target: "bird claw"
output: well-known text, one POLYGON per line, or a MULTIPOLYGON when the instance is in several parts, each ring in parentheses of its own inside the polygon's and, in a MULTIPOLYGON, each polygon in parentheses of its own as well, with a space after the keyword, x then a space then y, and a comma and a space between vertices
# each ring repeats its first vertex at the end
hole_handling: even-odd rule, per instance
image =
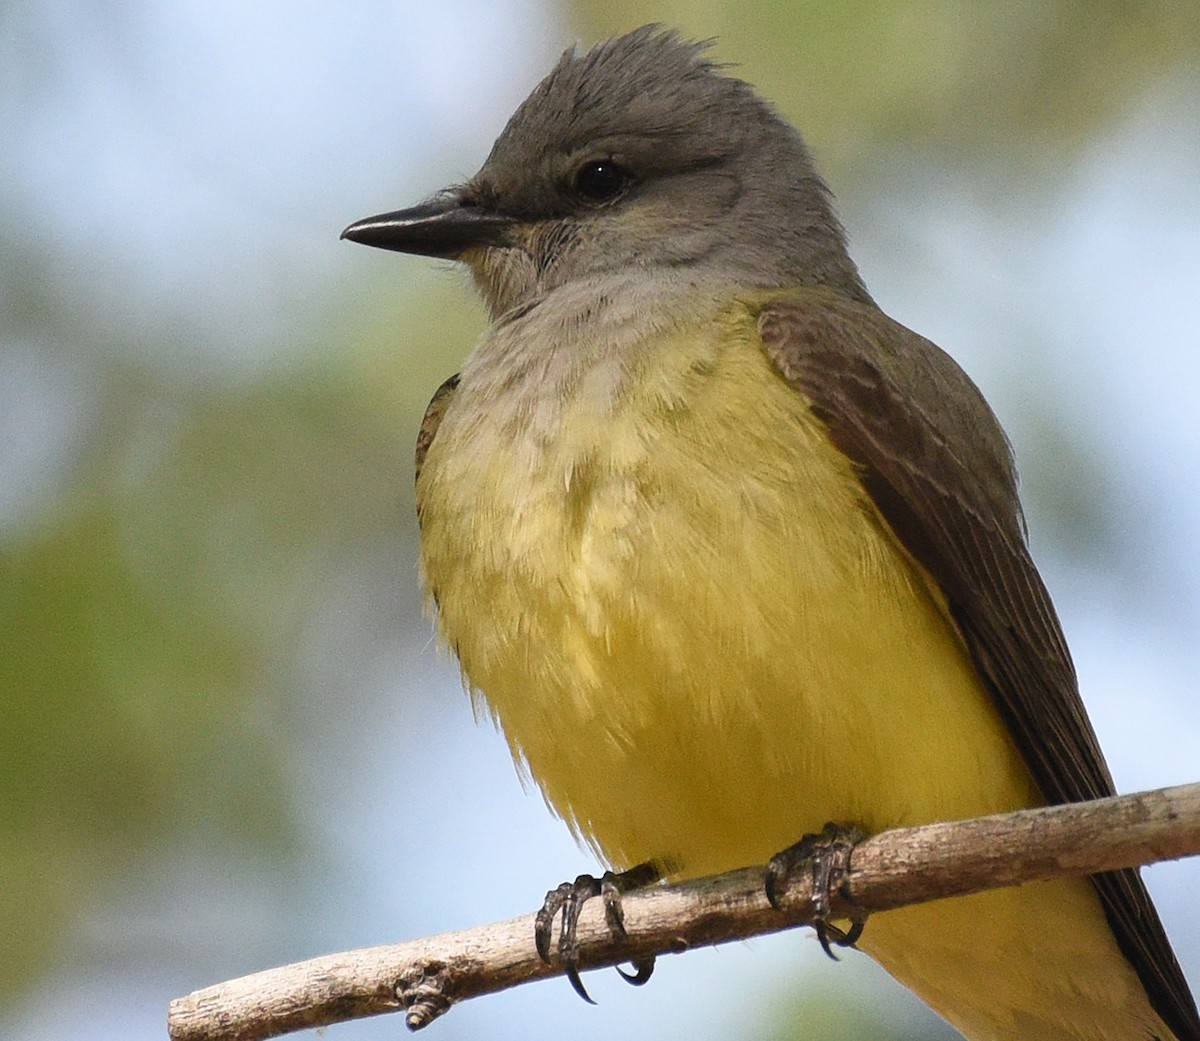
POLYGON ((827 823, 820 833, 807 835, 794 845, 775 855, 766 868, 765 890, 768 901, 777 910, 781 909, 779 899, 791 876, 804 865, 811 872, 813 921, 817 937, 825 953, 833 960, 839 960, 832 947, 853 947, 862 935, 866 919, 852 919, 848 931, 837 927, 830 921, 833 895, 841 891, 849 876, 851 855, 855 845, 865 837, 858 828, 827 823))
POLYGON ((646 960, 635 960, 630 963, 635 970, 632 974, 627 972, 617 965, 616 972, 629 984, 635 986, 642 986, 650 979, 655 967, 655 959, 652 957, 646 960))
MULTIPOLYGON (((603 901, 606 923, 613 937, 620 937, 626 934, 621 898, 625 892, 646 886, 658 880, 660 874, 653 864, 646 863, 623 872, 606 872, 599 879, 589 874, 582 874, 572 882, 565 882, 548 892, 535 920, 535 946, 542 961, 550 965, 552 935, 554 919, 561 915, 557 954, 565 975, 577 994, 590 1004, 596 1004, 585 988, 579 975, 577 929, 579 916, 585 903, 598 895, 603 901)), ((632 962, 634 972, 628 973, 618 967, 617 971, 630 985, 641 986, 652 976, 655 962, 652 958, 632 962)))

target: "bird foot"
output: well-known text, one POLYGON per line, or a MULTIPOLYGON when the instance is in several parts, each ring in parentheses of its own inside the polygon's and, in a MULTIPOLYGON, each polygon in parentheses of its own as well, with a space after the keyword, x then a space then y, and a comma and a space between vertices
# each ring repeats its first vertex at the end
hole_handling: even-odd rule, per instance
POLYGON ((852 918, 850 929, 843 930, 830 922, 832 898, 837 893, 847 896, 843 888, 849 876, 851 855, 856 844, 866 836, 856 827, 827 823, 820 833, 806 835, 799 842, 773 856, 766 869, 765 890, 769 904, 780 910, 779 897, 794 874, 805 866, 811 873, 814 928, 823 950, 832 960, 838 960, 833 947, 854 947, 863 933, 866 918, 852 918))
MULTIPOLYGON (((608 928, 615 938, 626 934, 621 898, 624 893, 650 885, 659 880, 661 873, 653 863, 645 863, 623 872, 605 872, 599 879, 589 874, 580 875, 572 882, 565 882, 548 892, 535 920, 535 946, 540 957, 547 965, 551 963, 551 944, 554 919, 561 914, 557 954, 566 976, 576 993, 588 1003, 595 1004, 583 985, 579 975, 577 929, 580 912, 587 901, 597 896, 602 898, 608 928)), ((632 962, 634 972, 627 972, 618 967, 618 974, 632 985, 640 986, 649 980, 654 968, 654 958, 632 962)))

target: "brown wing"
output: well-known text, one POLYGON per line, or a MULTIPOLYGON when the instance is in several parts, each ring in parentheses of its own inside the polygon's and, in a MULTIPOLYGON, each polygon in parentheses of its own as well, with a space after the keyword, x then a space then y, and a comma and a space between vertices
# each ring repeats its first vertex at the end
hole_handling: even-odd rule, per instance
POLYGON ((444 381, 435 392, 426 409, 418 434, 415 449, 415 479, 419 479, 428 450, 433 441, 444 414, 460 381, 460 375, 456 373, 444 381))
MULTIPOLYGON (((1078 692, 1076 676, 1053 605, 1026 547, 1011 451, 1002 429, 976 387, 947 354, 873 307, 819 289, 763 308, 758 325, 767 353, 784 378, 807 397, 838 447, 861 467, 863 484, 899 540, 940 586, 977 667, 1048 803, 1082 801, 1114 794, 1114 786, 1078 692)), ((1143 982, 1153 1007, 1181 1041, 1200 1041, 1200 1017, 1139 873, 1131 870, 1092 876, 1117 942, 1143 982)))

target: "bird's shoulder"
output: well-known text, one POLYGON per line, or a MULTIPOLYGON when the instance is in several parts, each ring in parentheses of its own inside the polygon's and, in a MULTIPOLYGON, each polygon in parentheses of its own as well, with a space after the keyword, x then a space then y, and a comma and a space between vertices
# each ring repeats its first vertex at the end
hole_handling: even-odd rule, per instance
POLYGON ((427 406, 421 422, 416 441, 414 457, 415 480, 419 480, 429 448, 432 444, 445 413, 460 383, 460 374, 455 373, 444 381, 435 392, 427 406))
POLYGON ((882 464, 923 473, 927 480, 943 476, 956 482, 952 494, 970 503, 992 522, 1023 534, 1013 452, 998 419, 974 382, 948 353, 892 318, 871 301, 853 298, 823 287, 808 287, 759 299, 756 311, 758 330, 773 365, 790 384, 810 398, 815 412, 830 425, 832 436, 853 441, 851 457, 867 451, 882 464))

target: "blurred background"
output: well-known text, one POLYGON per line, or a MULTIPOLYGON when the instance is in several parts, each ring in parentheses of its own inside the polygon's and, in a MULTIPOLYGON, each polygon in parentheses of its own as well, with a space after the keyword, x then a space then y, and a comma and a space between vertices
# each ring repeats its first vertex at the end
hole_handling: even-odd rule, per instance
MULTIPOLYGON (((533 910, 547 887, 594 865, 516 777, 501 737, 473 720, 454 665, 437 651, 418 587, 410 453, 424 404, 478 336, 483 317, 464 278, 450 267, 338 242, 351 220, 410 203, 476 169, 509 113, 562 51, 656 19, 706 38, 804 130, 835 191, 864 277, 886 311, 950 349, 981 385, 1010 432, 1021 464, 1033 543, 1073 644, 1088 706, 1123 791, 1200 780, 1200 491, 1200 7, 1191 0, 1012 0, 1003 4, 690 0, 660 3, 529 0, 356 0, 316 7, 281 2, 13 0, 0 8, 0 943, 0 1036, 77 1041, 163 1037, 168 999, 220 980, 295 959, 484 923, 533 910)), ((469 1003, 429 1029, 429 1037, 949 1039, 952 1035, 860 955, 829 963, 808 933, 663 960, 647 990, 628 989, 611 972, 588 977, 598 1008, 585 1007, 560 980, 469 1003)), ((1193 987, 1200 988, 1200 861, 1148 868, 1148 881, 1193 987)), ((331 1028, 330 1039, 396 1038, 404 1026, 394 1017, 331 1028)))

